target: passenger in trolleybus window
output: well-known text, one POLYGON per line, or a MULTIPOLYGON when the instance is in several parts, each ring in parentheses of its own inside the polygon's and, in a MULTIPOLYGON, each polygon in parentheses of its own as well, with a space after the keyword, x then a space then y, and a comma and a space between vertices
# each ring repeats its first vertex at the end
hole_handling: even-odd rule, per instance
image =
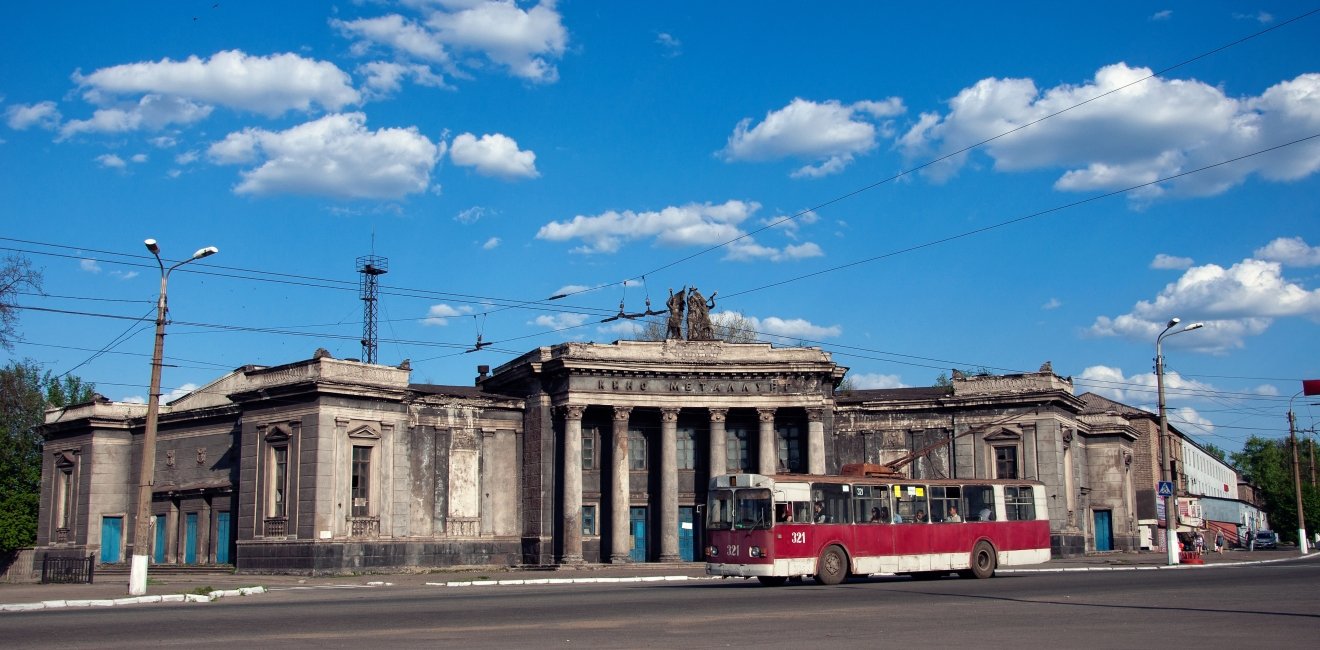
POLYGON ((945 521, 955 523, 961 523, 962 519, 958 512, 957 505, 950 505, 948 509, 948 515, 945 521))

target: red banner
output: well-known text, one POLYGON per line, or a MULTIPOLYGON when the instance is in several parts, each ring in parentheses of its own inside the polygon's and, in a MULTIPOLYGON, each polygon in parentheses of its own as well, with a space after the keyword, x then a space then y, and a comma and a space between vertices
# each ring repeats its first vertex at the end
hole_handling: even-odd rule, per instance
POLYGON ((1313 380, 1303 380, 1303 394, 1307 396, 1320 395, 1320 379, 1313 380))

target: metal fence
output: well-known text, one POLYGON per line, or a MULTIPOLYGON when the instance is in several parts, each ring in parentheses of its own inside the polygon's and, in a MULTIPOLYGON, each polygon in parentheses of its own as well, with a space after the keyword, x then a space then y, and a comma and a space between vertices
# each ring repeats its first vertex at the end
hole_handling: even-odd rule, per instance
POLYGON ((95 563, 95 554, 84 557, 72 557, 46 556, 42 558, 41 584, 58 583, 92 583, 95 563))

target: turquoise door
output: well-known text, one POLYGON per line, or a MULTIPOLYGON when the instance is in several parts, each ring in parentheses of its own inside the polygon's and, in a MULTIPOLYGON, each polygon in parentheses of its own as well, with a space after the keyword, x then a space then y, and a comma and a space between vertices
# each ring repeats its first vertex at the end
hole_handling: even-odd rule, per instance
POLYGON ((153 561, 158 564, 164 563, 166 559, 166 545, 167 539, 166 532, 166 523, 167 519, 166 515, 156 515, 154 518, 154 538, 153 561))
POLYGON ((187 513, 186 518, 184 559, 184 564, 196 564, 196 559, 197 523, 198 513, 187 513))
POLYGON ((679 547, 679 554, 682 560, 690 562, 695 561, 694 540, 694 508, 690 506, 681 506, 679 510, 678 543, 679 547))
POLYGON ((647 507, 631 507, 630 512, 630 527, 632 542, 630 557, 634 562, 646 562, 648 557, 647 550, 647 536, 646 531, 647 507))
POLYGON ((216 534, 216 564, 226 564, 230 563, 229 551, 230 543, 230 513, 226 512, 221 512, 217 514, 216 534))
POLYGON ((103 517, 101 531, 101 551, 100 562, 104 564, 117 563, 121 561, 123 522, 123 516, 103 517))
POLYGON ((1094 510, 1095 538, 1096 551, 1112 551, 1112 538, 1111 511, 1105 510, 1094 510))

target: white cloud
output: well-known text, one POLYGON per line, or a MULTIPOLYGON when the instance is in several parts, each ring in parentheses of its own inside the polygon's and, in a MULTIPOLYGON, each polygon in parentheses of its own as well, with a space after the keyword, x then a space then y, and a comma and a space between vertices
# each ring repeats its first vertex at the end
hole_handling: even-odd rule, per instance
POLYGON ((644 332, 644 325, 638 322, 630 320, 618 320, 605 325, 601 325, 597 327, 597 331, 607 334, 622 337, 632 337, 644 332))
POLYGON ((570 296, 592 291, 594 287, 590 287, 582 285, 564 285, 550 294, 553 296, 570 296))
POLYGON ((190 151, 183 152, 175 156, 175 163, 181 165, 187 165, 197 161, 200 155, 198 151, 194 150, 188 150, 190 151))
POLYGON ((820 246, 812 242, 807 242, 800 244, 790 244, 781 249, 761 245, 750 238, 744 238, 729 244, 725 258, 734 261, 749 261, 762 260, 776 262, 791 261, 823 256, 824 253, 820 246))
POLYGON ((427 326, 447 326, 450 318, 471 314, 474 311, 472 307, 465 305, 456 307, 444 303, 433 305, 429 308, 426 318, 422 319, 421 324, 427 326))
POLYGON ((1177 281, 1166 286, 1153 301, 1138 301, 1130 313, 1113 318, 1100 316, 1088 331, 1094 336, 1122 336, 1138 340, 1154 341, 1172 315, 1179 315, 1185 322, 1204 321, 1204 329, 1169 340, 1181 345, 1209 352, 1219 352, 1243 346, 1245 337, 1262 334, 1277 317, 1320 317, 1320 290, 1309 290, 1282 277, 1280 263, 1249 258, 1226 269, 1217 265, 1209 264, 1188 269, 1177 281))
POLYGON ((356 40, 352 48, 355 55, 364 56, 377 46, 387 49, 396 59, 423 62, 442 66, 453 75, 462 76, 459 65, 476 68, 487 65, 483 58, 506 70, 514 76, 537 83, 550 83, 558 79, 558 71, 554 62, 562 57, 567 45, 568 35, 553 2, 544 2, 525 10, 510 0, 475 1, 405 2, 422 13, 419 19, 393 14, 351 21, 331 20, 331 24, 346 37, 356 40), (478 56, 459 56, 460 52, 478 56))
POLYGON ((454 217, 454 220, 463 224, 470 224, 475 223, 492 212, 486 208, 481 206, 474 206, 463 210, 454 217))
POLYGON ((1191 267, 1195 263, 1192 258, 1173 256, 1161 253, 1154 258, 1150 264, 1150 269, 1167 270, 1185 270, 1191 267))
POLYGON ((211 104, 273 116, 292 110, 309 111, 315 104, 330 111, 360 102, 360 95, 352 86, 349 76, 332 63, 309 59, 290 53, 262 56, 250 56, 238 50, 216 52, 209 60, 194 56, 182 61, 165 60, 134 63, 104 68, 87 75, 75 73, 74 81, 88 89, 84 97, 100 105, 112 95, 157 95, 183 101, 211 104))
POLYGON ((120 156, 113 154, 102 154, 94 159, 104 168, 123 169, 128 165, 120 156))
POLYGON ((904 388, 908 386, 902 382, 900 376, 875 373, 849 373, 847 377, 855 389, 877 389, 904 388))
POLYGON ((437 145, 413 128, 384 128, 369 132, 362 113, 331 114, 277 133, 254 127, 232 133, 209 148, 208 155, 218 164, 262 164, 241 172, 242 180, 235 188, 235 193, 265 195, 283 193, 321 195, 342 198, 374 198, 397 199, 409 194, 426 191, 431 171, 444 151, 443 143, 437 145))
POLYGON ((590 317, 586 314, 572 313, 559 313, 561 314, 541 315, 528 324, 532 324, 552 330, 559 330, 577 327, 582 325, 588 321, 590 317))
POLYGON ((190 124, 206 118, 212 112, 212 108, 183 98, 150 94, 144 96, 135 103, 126 103, 119 106, 95 110, 91 118, 83 120, 69 120, 60 129, 59 139, 65 139, 83 133, 119 133, 143 130, 158 130, 174 124, 190 124))
POLYGON ((525 11, 511 1, 492 0, 487 2, 472 2, 453 12, 437 11, 429 16, 426 22, 440 41, 454 48, 481 52, 492 61, 508 69, 511 74, 529 81, 547 83, 556 81, 559 73, 552 60, 562 57, 567 44, 568 36, 553 1, 542 2, 525 11))
POLYGON ((95 259, 84 258, 79 261, 79 266, 82 271, 98 274, 102 271, 102 268, 95 259))
POLYGON ((43 129, 52 130, 58 128, 62 116, 53 101, 44 101, 36 104, 28 105, 18 104, 8 107, 5 112, 6 122, 11 129, 18 130, 25 130, 35 126, 43 129))
POLYGON ((194 383, 186 383, 176 388, 172 389, 161 397, 161 403, 168 404, 189 394, 197 390, 200 387, 194 383))
POLYGON ((1041 306, 1041 310, 1053 310, 1061 307, 1063 303, 1059 300, 1057 298, 1051 297, 1048 301, 1041 306))
MULTIPOLYGON (((1157 413, 1157 385, 1155 372, 1151 372, 1125 376, 1121 368, 1099 365, 1085 368, 1077 378, 1077 383, 1090 391, 1122 403, 1154 413, 1157 413)), ((1212 385, 1186 378, 1166 367, 1164 377, 1166 403, 1181 402, 1215 393, 1217 389, 1212 385)))
POLYGON ((654 237, 659 244, 669 246, 692 245, 708 245, 725 242, 742 234, 737 225, 746 219, 760 207, 759 203, 731 200, 722 204, 692 203, 681 206, 670 206, 658 211, 635 212, 630 210, 610 211, 594 216, 577 215, 569 222, 551 222, 541 227, 535 237, 551 241, 582 240, 586 244, 574 252, 593 253, 614 253, 626 241, 654 237))
POLYGON ((147 154, 143 153, 139 153, 133 155, 130 159, 132 162, 140 164, 145 162, 149 159, 147 154))
POLYGON ((656 43, 660 45, 664 52, 664 56, 672 58, 682 54, 682 43, 679 39, 668 33, 661 32, 657 34, 656 43))
POLYGON ((900 100, 893 98, 878 102, 865 101, 846 106, 834 99, 820 103, 795 97, 785 108, 768 112, 761 122, 753 127, 751 118, 745 118, 737 124, 721 154, 728 161, 760 161, 796 158, 816 161, 792 172, 794 178, 817 178, 842 171, 857 155, 867 153, 875 147, 880 130, 864 118, 883 119, 900 114, 905 110, 900 100))
POLYGON ((537 178, 539 174, 535 167, 535 153, 529 150, 523 151, 519 149, 516 141, 502 134, 483 134, 479 140, 472 133, 463 133, 454 138, 450 151, 450 157, 455 166, 474 167, 479 174, 507 179, 526 178, 537 178))
POLYGON ((491 237, 482 244, 482 250, 492 250, 498 247, 501 243, 501 239, 498 237, 491 237))
POLYGON ((116 271, 110 271, 110 276, 111 275, 120 280, 125 281, 137 278, 140 272, 134 271, 116 271))
POLYGON ((843 334, 840 326, 823 326, 814 324, 807 320, 798 318, 789 319, 773 316, 762 318, 745 315, 735 311, 725 310, 712 315, 712 319, 723 320, 731 320, 741 318, 746 319, 752 328, 761 338, 770 337, 792 340, 815 340, 825 338, 834 338, 843 334))
POLYGON ((1156 21, 1162 21, 1171 19, 1173 14, 1172 10, 1165 9, 1158 11, 1151 16, 1149 20, 1156 21))
POLYGON ((1284 265, 1298 267, 1305 267, 1320 266, 1320 247, 1309 246, 1300 236, 1290 238, 1278 238, 1270 242, 1265 246, 1256 250, 1253 254, 1260 259, 1277 262, 1284 265))
POLYGON ((148 142, 154 146, 163 149, 172 148, 177 145, 177 141, 174 137, 162 135, 150 138, 148 142))
MULTIPOLYGON (((995 169, 1002 172, 1064 168, 1054 187, 1066 191, 1100 191, 1120 189, 1202 167, 1320 132, 1320 73, 1307 73, 1269 88, 1258 97, 1232 98, 1222 89, 1196 80, 1149 78, 1151 70, 1119 63, 1101 68, 1089 82, 1079 85, 1065 84, 1041 91, 1031 79, 983 79, 951 99, 948 114, 927 113, 899 139, 900 148, 911 158, 943 156, 1025 125, 1031 126, 982 146, 979 151, 993 159, 995 169), (1059 112, 1122 87, 1119 91, 1067 112, 1059 112)), ((1309 142, 1143 189, 1133 197, 1144 201, 1157 196, 1205 196, 1224 192, 1254 173, 1275 181, 1295 180, 1320 169, 1320 142, 1309 142)), ((967 152, 926 169, 924 173, 938 181, 947 178, 969 160, 967 152)))
POLYGON ((357 68, 358 74, 365 76, 364 85, 368 95, 372 98, 381 98, 390 96, 399 90, 404 79, 410 79, 416 85, 440 88, 448 88, 443 78, 433 72, 429 66, 418 64, 404 64, 393 62, 378 61, 364 64, 357 68))

